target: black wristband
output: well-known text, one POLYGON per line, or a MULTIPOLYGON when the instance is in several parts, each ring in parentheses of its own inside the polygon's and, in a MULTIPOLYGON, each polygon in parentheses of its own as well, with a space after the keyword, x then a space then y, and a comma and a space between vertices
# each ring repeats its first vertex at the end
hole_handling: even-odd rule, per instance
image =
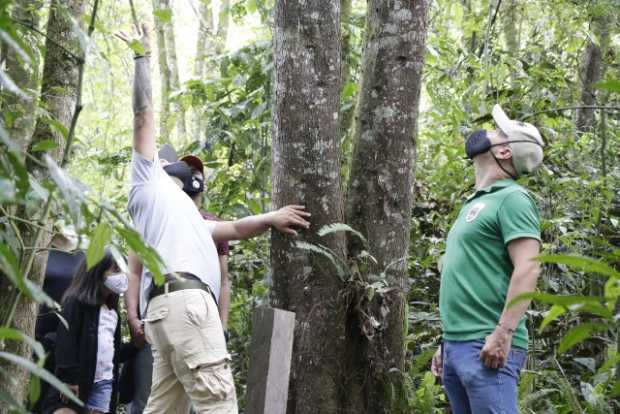
POLYGON ((150 53, 142 55, 136 55, 134 56, 134 60, 136 60, 142 58, 150 58, 150 53))

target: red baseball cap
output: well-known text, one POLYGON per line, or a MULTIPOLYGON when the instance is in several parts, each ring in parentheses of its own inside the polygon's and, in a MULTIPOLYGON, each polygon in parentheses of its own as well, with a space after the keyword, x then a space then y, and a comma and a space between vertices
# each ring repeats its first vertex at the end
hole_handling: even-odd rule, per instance
POLYGON ((204 176, 204 166, 202 162, 199 158, 195 156, 190 154, 191 155, 186 155, 181 158, 180 161, 184 161, 186 163, 191 167, 198 171, 204 176))

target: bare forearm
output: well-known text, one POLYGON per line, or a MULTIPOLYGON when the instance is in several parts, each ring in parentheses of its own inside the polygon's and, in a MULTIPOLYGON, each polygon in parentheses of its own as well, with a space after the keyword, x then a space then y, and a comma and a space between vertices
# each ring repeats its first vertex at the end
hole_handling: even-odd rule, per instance
POLYGON ((273 212, 246 217, 235 221, 218 222, 213 233, 214 240, 219 241, 238 240, 250 238, 261 234, 267 231, 272 223, 273 212))
POLYGON ((227 325, 230 307, 231 293, 231 289, 228 271, 227 260, 226 256, 220 256, 221 278, 221 288, 218 303, 218 309, 223 329, 225 330, 227 329, 227 325))
POLYGON ((515 268, 511 280, 507 294, 505 307, 500 319, 499 324, 503 327, 514 330, 530 305, 531 300, 525 300, 517 303, 510 307, 507 306, 515 298, 524 293, 532 292, 535 290, 539 271, 538 263, 531 262, 526 265, 515 268))
POLYGON ((139 310, 139 296, 140 284, 142 269, 142 264, 136 255, 130 252, 128 259, 128 266, 129 270, 128 281, 128 287, 124 296, 128 319, 140 319, 139 310))
POLYGON ((151 159, 155 151, 154 120, 152 100, 152 90, 150 74, 150 59, 147 55, 135 59, 135 66, 133 90, 134 133, 134 148, 144 156, 151 159))

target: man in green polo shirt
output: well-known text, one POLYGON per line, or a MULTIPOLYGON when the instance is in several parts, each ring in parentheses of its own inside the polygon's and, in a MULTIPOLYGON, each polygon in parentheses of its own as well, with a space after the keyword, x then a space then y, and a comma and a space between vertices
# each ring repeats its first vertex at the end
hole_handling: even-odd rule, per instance
POLYGON ((476 131, 466 140, 466 154, 474 162, 476 190, 466 201, 448 235, 442 269, 440 295, 440 314, 443 326, 443 345, 433 357, 432 372, 441 377, 454 414, 517 413, 517 383, 520 370, 526 359, 528 340, 524 314, 530 304, 527 300, 507 309, 507 304, 518 295, 535 290, 539 269, 538 262, 532 260, 540 251, 540 233, 538 212, 534 201, 524 188, 513 181, 519 176, 533 171, 543 162, 542 139, 534 125, 511 120, 497 104, 491 113, 499 129, 491 131, 476 131))

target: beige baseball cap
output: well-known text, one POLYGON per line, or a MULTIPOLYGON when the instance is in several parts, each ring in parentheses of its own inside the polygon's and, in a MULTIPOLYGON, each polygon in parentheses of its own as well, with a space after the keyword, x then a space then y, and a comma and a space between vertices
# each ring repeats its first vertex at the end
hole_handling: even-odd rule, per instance
POLYGON ((512 152, 513 165, 519 175, 533 172, 541 165, 544 157, 543 152, 544 142, 540 133, 536 127, 532 124, 515 120, 511 120, 505 113, 500 106, 495 104, 492 111, 492 116, 498 128, 508 137, 508 141, 512 152))

